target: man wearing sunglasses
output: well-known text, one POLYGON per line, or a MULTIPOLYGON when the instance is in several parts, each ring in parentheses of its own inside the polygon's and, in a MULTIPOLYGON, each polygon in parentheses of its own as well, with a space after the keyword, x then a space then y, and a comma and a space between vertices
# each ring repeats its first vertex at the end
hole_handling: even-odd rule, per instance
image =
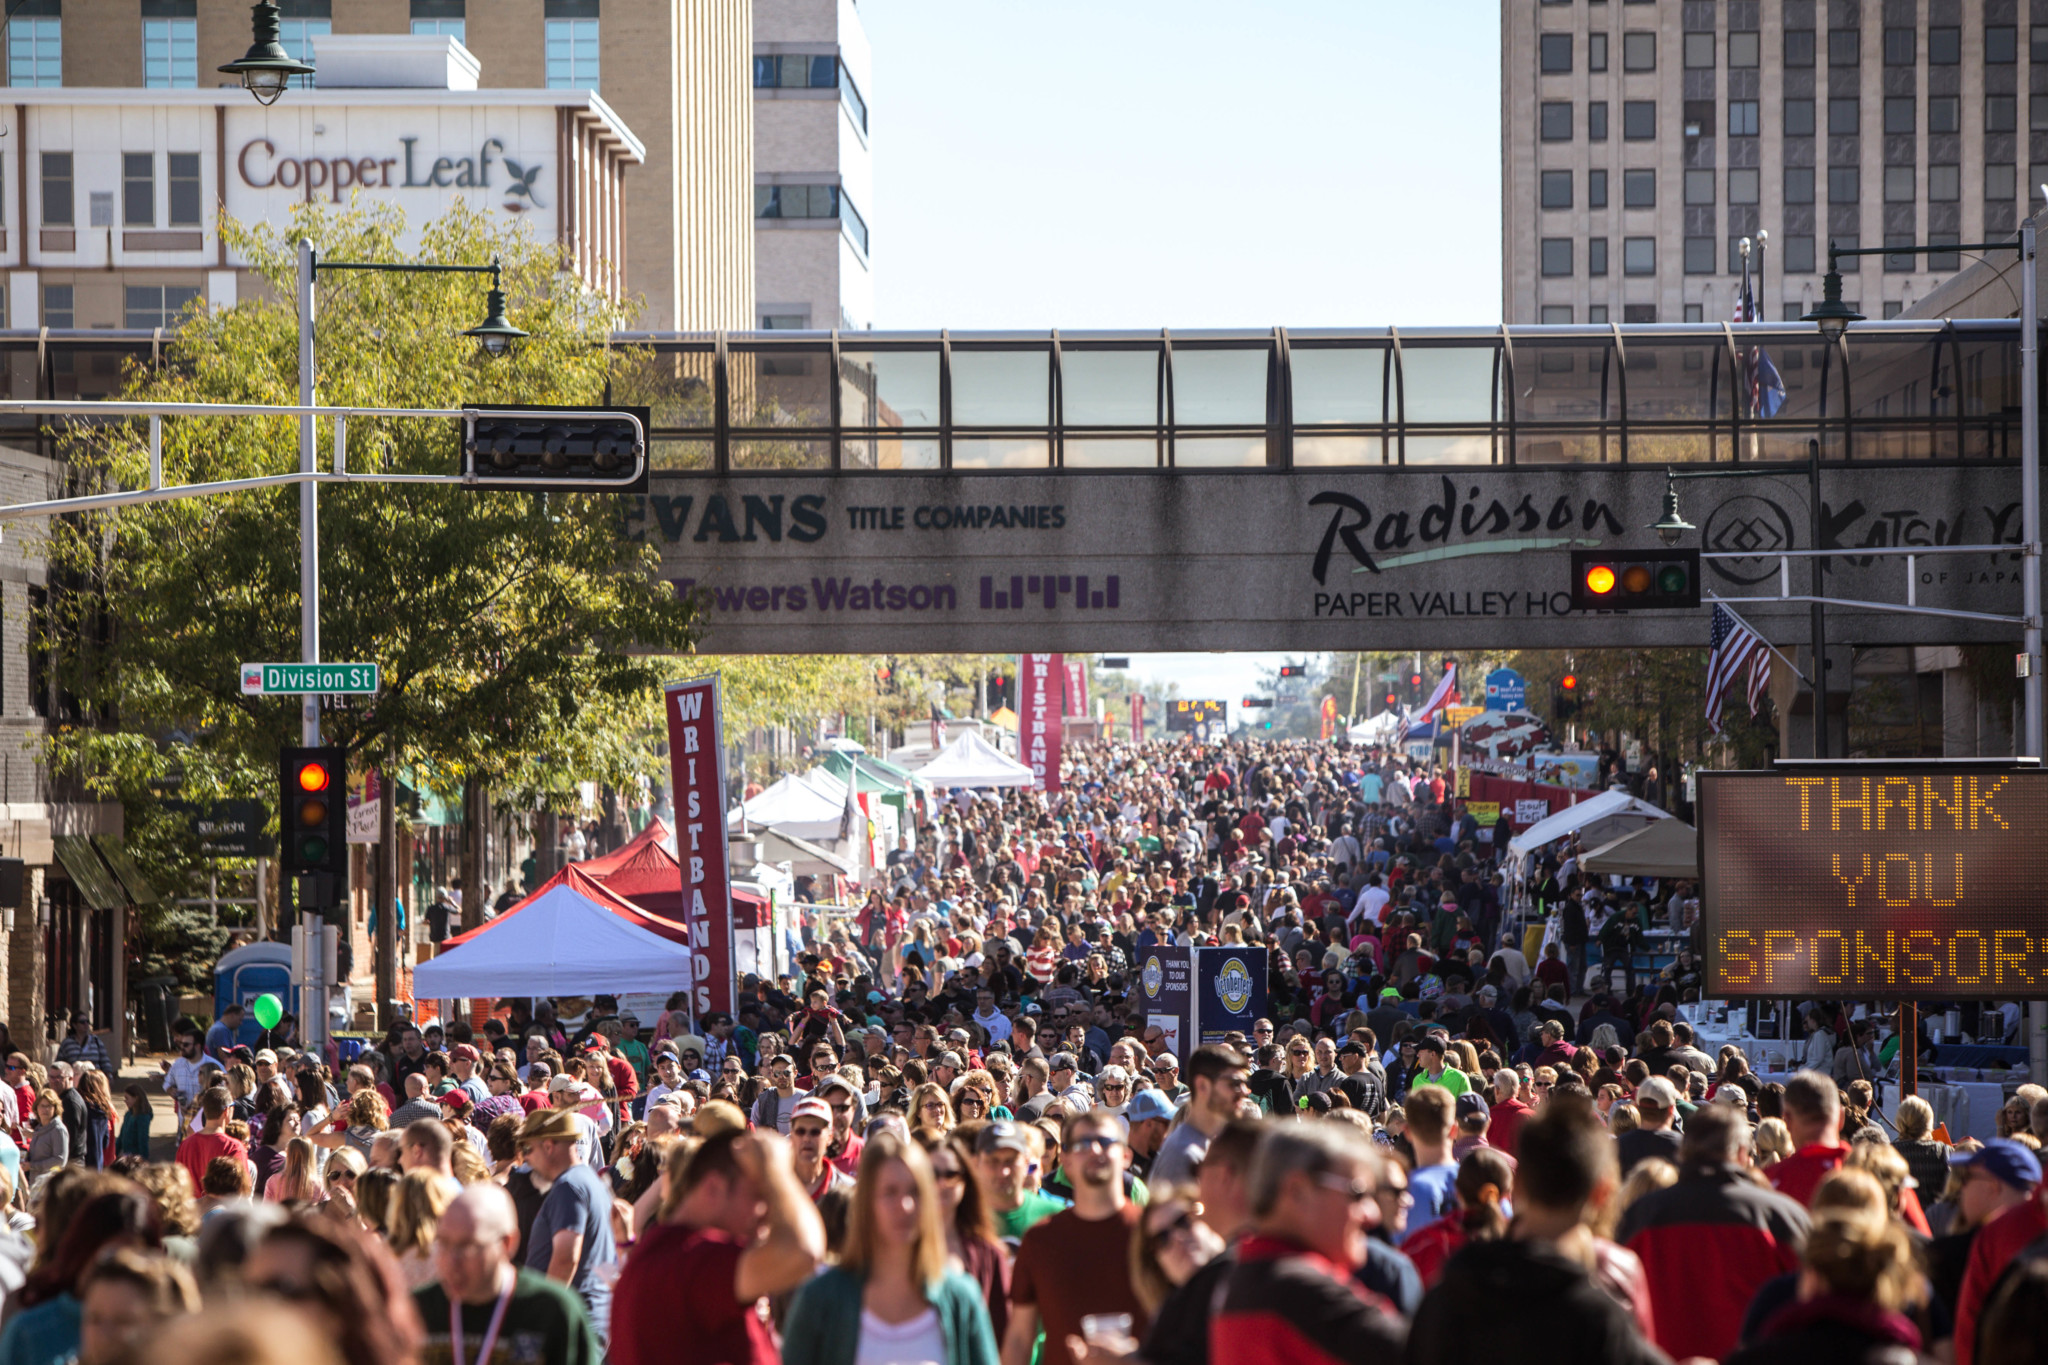
POLYGON ((1044 1365, 1075 1365, 1081 1358, 1070 1350, 1069 1338, 1080 1339, 1084 1317, 1102 1314, 1129 1314, 1131 1336, 1142 1336, 1149 1318, 1130 1281, 1129 1256, 1132 1229, 1143 1211, 1126 1194, 1124 1176, 1128 1160, 1122 1121, 1107 1113, 1095 1112, 1069 1117, 1062 1134, 1062 1169, 1073 1184, 1075 1206, 1034 1225, 1023 1237, 1013 1269, 1011 1291, 1013 1310, 1002 1346, 1002 1365, 1028 1365, 1042 1323, 1045 1335, 1044 1365))

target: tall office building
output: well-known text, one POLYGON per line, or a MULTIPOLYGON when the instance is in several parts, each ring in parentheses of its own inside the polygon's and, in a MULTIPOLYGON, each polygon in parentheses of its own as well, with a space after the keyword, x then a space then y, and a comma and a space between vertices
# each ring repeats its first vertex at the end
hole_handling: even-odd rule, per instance
POLYGON ((868 121, 870 52, 855 0, 753 0, 754 88, 755 325, 765 329, 866 329, 874 323, 874 294, 868 239, 873 180, 868 121))
MULTIPOLYGON (((1732 317, 1742 271, 1739 241, 1767 232, 1770 245, 1758 311, 1763 318, 1799 317, 1818 298, 1830 240, 1840 247, 1995 240, 2011 234, 2048 171, 2048 0, 1502 0, 1503 313, 1513 323, 1712 321, 1732 317)), ((1896 316, 1966 264, 1955 252, 1856 258, 1843 262, 1844 298, 1872 317, 1896 316)))

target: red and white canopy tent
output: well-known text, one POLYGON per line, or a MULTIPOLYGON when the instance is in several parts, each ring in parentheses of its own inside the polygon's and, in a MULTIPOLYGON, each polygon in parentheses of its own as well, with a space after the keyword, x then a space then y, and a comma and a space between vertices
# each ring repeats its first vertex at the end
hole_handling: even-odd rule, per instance
POLYGON ((442 946, 444 952, 491 932, 508 921, 542 904, 553 890, 564 887, 612 914, 636 926, 677 943, 688 943, 687 926, 683 923, 649 911, 633 900, 620 894, 583 870, 584 864, 569 864, 524 899, 481 926, 445 940, 442 946))
POLYGON ((414 995, 442 999, 688 990, 691 984, 691 952, 685 943, 632 921, 613 904, 593 896, 565 879, 556 880, 525 902, 464 937, 463 941, 414 969, 414 995))

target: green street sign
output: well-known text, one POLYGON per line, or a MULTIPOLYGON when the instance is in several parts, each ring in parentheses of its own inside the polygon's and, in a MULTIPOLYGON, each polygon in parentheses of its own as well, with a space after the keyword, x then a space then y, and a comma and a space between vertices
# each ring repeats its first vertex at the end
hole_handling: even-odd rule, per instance
POLYGON ((240 669, 241 691, 244 695, 315 694, 376 694, 380 689, 380 667, 376 663, 355 662, 351 663, 244 663, 240 669))

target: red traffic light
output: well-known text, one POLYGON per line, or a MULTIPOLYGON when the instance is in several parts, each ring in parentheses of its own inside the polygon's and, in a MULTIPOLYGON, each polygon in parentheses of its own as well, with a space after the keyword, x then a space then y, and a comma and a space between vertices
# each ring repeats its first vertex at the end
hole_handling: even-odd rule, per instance
POLYGON ((331 776, 325 764, 314 762, 306 762, 300 766, 297 776, 298 785, 302 791, 310 793, 323 792, 331 785, 331 776))
POLYGON ((1391 692, 1386 695, 1386 705, 1391 708, 1397 704, 1397 695, 1391 692))
POLYGON ((1575 691, 1579 681, 1575 674, 1567 673, 1560 681, 1561 688, 1568 692, 1575 691))
POLYGON ((1613 568, 1605 564, 1595 564, 1586 569, 1584 582, 1587 592, 1597 596, 1603 596, 1613 591, 1617 582, 1617 577, 1613 568))
POLYGON ((1419 687, 1423 680, 1419 673, 1411 676, 1411 686, 1419 687))

